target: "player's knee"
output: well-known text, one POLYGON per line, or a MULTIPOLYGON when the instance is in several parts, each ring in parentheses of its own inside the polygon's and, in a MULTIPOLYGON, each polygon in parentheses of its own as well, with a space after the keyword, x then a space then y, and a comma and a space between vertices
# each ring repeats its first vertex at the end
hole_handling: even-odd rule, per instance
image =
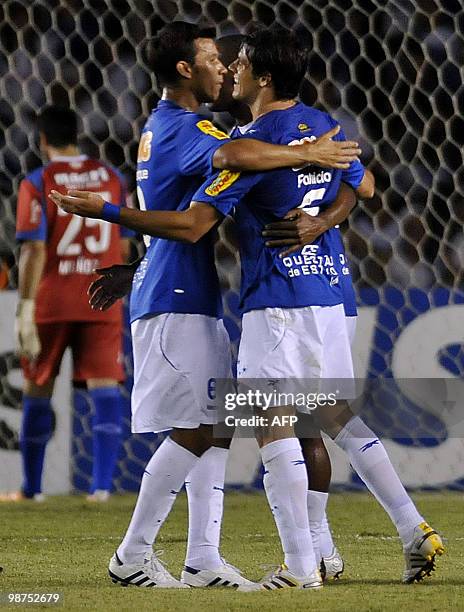
POLYGON ((200 428, 191 430, 189 429, 174 429, 170 436, 172 440, 198 457, 201 457, 211 446, 211 441, 200 428))
POLYGON ((326 450, 323 440, 320 436, 316 437, 304 435, 305 436, 298 436, 299 438, 303 453, 308 455, 320 452, 325 452, 326 450))
POLYGON ((348 403, 344 400, 340 400, 333 406, 328 406, 317 411, 318 427, 333 439, 340 433, 353 416, 353 413, 350 408, 348 403))
POLYGON ((219 438, 213 437, 211 445, 219 448, 226 449, 226 450, 230 448, 232 440, 232 436, 231 436, 227 438, 219 438))
POLYGON ((317 444, 320 439, 320 429, 316 420, 312 414, 298 413, 298 420, 295 425, 295 434, 300 440, 303 445, 303 441, 309 440, 308 445, 312 447, 317 444))
POLYGON ((260 427, 255 430, 255 437, 260 448, 278 440, 290 438, 294 438, 295 436, 294 428, 292 426, 288 426, 284 427, 280 426, 278 427, 260 427))

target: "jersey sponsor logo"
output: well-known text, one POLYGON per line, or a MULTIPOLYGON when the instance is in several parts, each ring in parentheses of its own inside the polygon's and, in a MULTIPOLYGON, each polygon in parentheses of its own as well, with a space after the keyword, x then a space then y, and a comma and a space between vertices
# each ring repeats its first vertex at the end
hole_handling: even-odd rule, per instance
POLYGON ((312 129, 311 127, 304 123, 300 123, 299 125, 298 123, 298 130, 303 132, 304 131, 308 131, 312 129))
POLYGON ((332 181, 332 173, 327 171, 321 171, 317 173, 302 173, 298 175, 298 188, 304 186, 308 186, 326 183, 332 181))
POLYGON ((142 134, 139 145, 138 150, 137 162, 146 162, 150 160, 151 154, 151 146, 153 134, 150 130, 142 134))
POLYGON ((53 179, 56 185, 84 185, 89 187, 91 184, 100 185, 101 182, 110 181, 109 173, 105 167, 102 166, 96 169, 84 172, 62 172, 54 174, 53 179))
POLYGON ((197 121, 196 125, 202 132, 219 140, 228 139, 229 137, 227 134, 217 128, 208 120, 202 120, 198 122, 197 121))
POLYGON ((232 172, 226 169, 220 172, 220 173, 208 187, 206 188, 205 193, 210 196, 216 196, 220 193, 227 189, 239 178, 240 174, 239 172, 232 172))
POLYGON ((141 169, 137 170, 136 175, 136 180, 138 181, 147 180, 149 177, 149 173, 148 169, 144 168, 146 169, 141 169))
MULTIPOLYGON (((305 136, 299 139, 295 139, 289 142, 287 146, 295 146, 300 145, 307 142, 312 142, 316 140, 316 137, 313 135, 309 136, 305 136)), ((291 169, 294 171, 299 171, 306 167, 309 164, 303 164, 302 166, 294 167, 291 169)))

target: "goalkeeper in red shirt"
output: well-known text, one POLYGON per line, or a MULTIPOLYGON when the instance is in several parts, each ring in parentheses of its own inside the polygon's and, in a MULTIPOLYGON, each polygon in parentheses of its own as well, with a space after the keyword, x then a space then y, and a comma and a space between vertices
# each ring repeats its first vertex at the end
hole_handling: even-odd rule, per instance
POLYGON ((20 440, 24 477, 22 489, 17 498, 41 498, 41 482, 46 446, 53 433, 54 417, 51 402, 54 385, 65 349, 71 347, 73 362, 73 382, 86 384, 94 411, 92 425, 94 459, 90 500, 101 501, 108 499, 120 446, 122 402, 118 382, 123 379, 122 358, 122 312, 120 303, 105 312, 91 310, 88 303, 87 290, 95 269, 125 259, 129 248, 128 233, 121 236, 122 228, 103 221, 86 219, 60 211, 45 195, 52 189, 64 192, 71 187, 96 191, 106 198, 124 205, 126 196, 124 180, 117 170, 105 163, 80 154, 77 144, 77 116, 72 110, 50 105, 38 116, 41 152, 48 162, 27 175, 20 185, 18 198, 16 235, 20 244, 19 267, 19 302, 16 320, 16 329, 24 378, 23 414, 20 440))

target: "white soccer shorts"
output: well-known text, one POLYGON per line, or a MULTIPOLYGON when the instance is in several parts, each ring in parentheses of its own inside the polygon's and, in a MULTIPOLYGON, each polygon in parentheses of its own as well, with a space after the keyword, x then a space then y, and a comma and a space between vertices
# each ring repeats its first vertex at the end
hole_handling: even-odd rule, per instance
POLYGON ((131 400, 132 408, 132 433, 159 432, 174 428, 196 428, 201 424, 215 424, 217 420, 214 379, 231 378, 231 357, 229 337, 222 321, 211 317, 195 314, 168 313, 135 321, 131 326, 134 361, 134 383, 131 400))
MULTIPOLYGON (((260 391, 273 387, 280 393, 302 393, 305 388, 322 393, 329 393, 337 391, 337 399, 354 397, 353 365, 348 330, 342 304, 334 306, 310 306, 302 308, 269 308, 249 312, 243 315, 241 340, 238 359, 238 379, 264 379, 263 384, 259 384, 260 391)), ((300 411, 306 412, 305 408, 297 406, 300 411)), ((273 405, 284 405, 277 402, 273 405)))
POLYGON ((352 347, 355 338, 357 322, 357 315, 353 316, 346 316, 345 319, 350 346, 352 347))

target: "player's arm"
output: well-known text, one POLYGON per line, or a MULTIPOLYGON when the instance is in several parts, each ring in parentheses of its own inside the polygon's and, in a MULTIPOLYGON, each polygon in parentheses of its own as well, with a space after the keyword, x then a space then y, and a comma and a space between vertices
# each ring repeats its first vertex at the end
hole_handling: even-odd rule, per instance
POLYGON ((210 205, 196 202, 192 202, 190 207, 184 211, 143 211, 132 209, 122 209, 121 214, 121 223, 141 233, 157 237, 180 241, 192 244, 195 243, 213 227, 223 219, 223 215, 210 205))
POLYGON ((46 216, 41 204, 41 196, 40 187, 26 177, 20 184, 18 196, 16 227, 16 237, 21 242, 18 265, 18 286, 19 300, 15 322, 15 334, 21 355, 34 360, 39 354, 41 349, 35 319, 35 301, 40 280, 42 276, 46 261, 46 216))
POLYGON ((262 171, 285 167, 296 167, 313 164, 321 167, 343 169, 347 169, 350 163, 356 159, 361 153, 358 143, 353 141, 335 141, 331 139, 340 132, 340 126, 336 126, 315 140, 290 147, 286 145, 275 145, 252 139, 244 138, 229 141, 216 150, 212 160, 214 168, 221 169, 227 169, 235 171, 262 171))
POLYGON ((118 223, 142 233, 162 238, 181 241, 193 244, 197 241, 228 214, 240 200, 261 178, 260 174, 244 174, 221 171, 208 178, 193 196, 189 209, 182 211, 143 211, 119 207, 104 201, 97 193, 71 190, 65 195, 53 190, 49 196, 54 203, 67 212, 91 218, 101 218, 107 221, 118 223))
POLYGON ((37 293, 39 283, 45 266, 46 258, 46 247, 44 241, 26 241, 21 244, 18 266, 18 292, 21 300, 35 300, 37 293))
POLYGON ((45 242, 41 241, 26 241, 21 244, 18 266, 19 280, 18 279, 19 301, 16 314, 15 327, 16 335, 21 355, 33 360, 39 355, 41 348, 35 321, 35 300, 40 280, 45 266, 46 258, 46 251, 45 242))
POLYGON ((266 225, 262 235, 266 240, 266 247, 286 247, 278 256, 283 257, 298 250, 304 245, 313 243, 319 236, 329 229, 345 221, 356 203, 356 197, 354 189, 345 183, 341 183, 337 196, 331 205, 322 212, 316 216, 312 216, 300 209, 294 209, 288 212, 283 220, 266 225))
POLYGON ((206 233, 223 218, 223 215, 210 205, 193 203, 188 210, 182 211, 141 211, 136 209, 122 208, 106 202, 97 193, 81 191, 70 190, 67 196, 52 190, 50 197, 54 203, 67 212, 85 217, 98 218, 118 223, 138 232, 156 237, 191 243, 195 243, 206 233))
MULTIPOLYGON (((371 171, 364 167, 364 166, 359 159, 354 159, 342 173, 342 181, 354 188, 359 199, 369 199, 373 197, 375 192, 375 178, 371 171)), ((337 141, 341 141, 345 140, 345 134, 341 128, 335 138, 337 141)), ((329 123, 333 125, 338 125, 332 117, 328 116, 329 123)))
POLYGON ((375 190, 375 181, 374 176, 370 170, 366 169, 361 182, 355 191, 357 195, 360 199, 370 199, 374 196, 375 190))

